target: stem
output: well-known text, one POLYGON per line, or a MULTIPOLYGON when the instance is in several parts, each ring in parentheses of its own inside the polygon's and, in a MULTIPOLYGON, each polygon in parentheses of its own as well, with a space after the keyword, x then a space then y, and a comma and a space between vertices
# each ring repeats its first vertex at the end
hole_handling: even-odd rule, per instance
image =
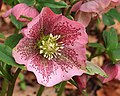
POLYGON ((2 86, 2 90, 0 94, 0 96, 5 96, 8 84, 8 80, 4 78, 3 85, 2 86))
POLYGON ((66 82, 65 80, 64 82, 62 82, 60 89, 57 95, 57 96, 61 96, 65 88, 66 82))
POLYGON ((43 92, 45 87, 42 85, 40 85, 40 87, 38 91, 37 96, 41 96, 43 92))
POLYGON ((12 77, 9 73, 5 71, 1 65, 0 66, 0 70, 5 78, 9 81, 10 80, 12 80, 12 77))
POLYGON ((14 88, 15 83, 18 76, 21 70, 22 69, 18 68, 14 75, 14 76, 11 83, 8 88, 7 96, 12 96, 14 88))

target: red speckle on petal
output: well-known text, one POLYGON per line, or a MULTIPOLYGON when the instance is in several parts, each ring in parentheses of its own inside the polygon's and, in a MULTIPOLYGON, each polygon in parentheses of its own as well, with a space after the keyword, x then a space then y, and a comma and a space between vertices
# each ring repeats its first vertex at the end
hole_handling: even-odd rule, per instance
POLYGON ((55 25, 57 26, 54 26, 53 34, 57 35, 56 34, 62 35, 61 36, 60 42, 61 41, 65 44, 72 44, 76 39, 79 34, 81 37, 81 33, 79 32, 81 32, 81 28, 77 28, 73 27, 70 23, 69 25, 69 22, 65 21, 66 22, 60 22, 55 25))

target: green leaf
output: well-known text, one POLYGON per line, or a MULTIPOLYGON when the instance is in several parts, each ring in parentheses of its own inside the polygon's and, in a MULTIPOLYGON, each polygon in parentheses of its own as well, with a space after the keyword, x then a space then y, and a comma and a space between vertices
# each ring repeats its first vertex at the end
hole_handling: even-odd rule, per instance
POLYGON ((16 27, 16 28, 20 30, 23 26, 23 23, 16 20, 16 18, 12 15, 11 14, 10 18, 12 22, 16 27))
POLYGON ((22 37, 22 34, 14 34, 10 36, 5 40, 5 45, 7 45, 12 48, 14 48, 18 43, 21 38, 22 40, 23 35, 22 37))
POLYGON ((5 37, 1 32, 0 34, 0 38, 4 39, 5 37))
POLYGON ((13 58, 12 55, 12 50, 9 46, 2 44, 0 44, 0 61, 2 61, 9 65, 14 66, 21 68, 25 68, 21 65, 17 64, 16 63, 13 58))
POLYGON ((110 58, 113 62, 119 61, 120 59, 120 48, 116 48, 116 49, 109 51, 108 50, 108 54, 110 58))
POLYGON ((102 19, 104 24, 108 26, 116 24, 115 23, 113 19, 109 14, 106 13, 102 15, 102 19))
POLYGON ((19 74, 20 84, 20 88, 23 90, 27 89, 26 88, 26 83, 24 77, 25 76, 21 73, 19 74))
POLYGON ((107 51, 112 50, 116 48, 117 48, 118 44, 118 38, 116 30, 113 28, 111 28, 108 32, 106 31, 103 32, 103 37, 107 51))
POLYGON ((53 0, 39 0, 39 4, 40 3, 44 6, 46 6, 52 8, 66 8, 67 6, 67 4, 63 1, 56 2, 53 0))
POLYGON ((92 63, 92 62, 87 61, 86 63, 87 63, 86 69, 87 69, 86 75, 87 74, 92 75, 99 74, 99 75, 104 77, 108 77, 106 73, 97 65, 92 63))
POLYGON ((28 5, 29 6, 33 6, 35 2, 35 0, 18 0, 19 3, 24 3, 28 5))
POLYGON ((104 46, 98 43, 89 43, 88 46, 90 47, 99 48, 105 50, 104 46))
POLYGON ((120 22, 120 13, 114 8, 112 9, 108 12, 108 14, 120 22))

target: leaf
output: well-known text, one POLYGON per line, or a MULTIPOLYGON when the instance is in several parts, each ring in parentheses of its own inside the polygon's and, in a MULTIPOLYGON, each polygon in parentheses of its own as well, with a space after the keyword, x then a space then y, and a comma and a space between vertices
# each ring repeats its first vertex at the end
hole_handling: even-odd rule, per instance
POLYGON ((20 88, 23 90, 27 89, 26 88, 26 83, 24 77, 25 76, 21 73, 19 74, 20 84, 20 88))
POLYGON ((5 37, 1 32, 0 34, 0 38, 4 39, 5 37))
POLYGON ((0 44, 0 61, 2 61, 9 65, 14 66, 21 68, 24 68, 23 65, 16 64, 16 63, 13 58, 12 55, 12 50, 9 46, 2 44, 0 44))
POLYGON ((87 69, 86 75, 87 74, 92 75, 99 74, 99 75, 104 77, 108 77, 106 73, 97 65, 92 63, 92 62, 87 61, 86 63, 87 63, 86 69, 87 69))
POLYGON ((39 0, 39 4, 40 3, 45 6, 52 8, 66 8, 67 6, 67 4, 63 1, 56 2, 53 0, 39 0))
POLYGON ((120 48, 116 48, 116 49, 109 51, 108 50, 108 54, 112 61, 116 61, 115 62, 120 60, 120 48))
POLYGON ((120 13, 114 8, 110 10, 109 10, 108 14, 112 17, 119 21, 120 23, 120 13))
POLYGON ((24 3, 28 5, 29 6, 33 6, 35 2, 35 0, 18 0, 19 3, 24 3))
POLYGON ((22 40, 23 35, 22 37, 22 34, 14 34, 10 36, 5 40, 5 45, 7 45, 12 48, 14 48, 18 43, 21 38, 22 40))
POLYGON ((109 14, 106 13, 102 15, 102 20, 104 24, 108 26, 116 24, 115 23, 113 19, 109 14))
POLYGON ((113 28, 111 28, 108 32, 106 31, 103 32, 103 37, 107 51, 112 50, 116 48, 117 48, 118 44, 118 38, 116 30, 113 28))
POLYGON ((99 48, 105 50, 104 46, 98 43, 89 43, 88 46, 91 47, 99 48))
POLYGON ((16 20, 16 18, 12 15, 11 14, 10 18, 12 22, 16 27, 16 28, 20 30, 23 26, 23 23, 16 20))

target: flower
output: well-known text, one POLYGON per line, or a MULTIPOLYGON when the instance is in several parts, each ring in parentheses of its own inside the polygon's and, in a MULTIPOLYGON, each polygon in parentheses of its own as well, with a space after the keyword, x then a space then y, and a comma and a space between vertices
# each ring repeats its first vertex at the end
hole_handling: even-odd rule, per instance
POLYGON ((108 78, 100 77, 100 80, 104 83, 108 82, 114 79, 116 79, 120 80, 120 65, 118 64, 113 65, 111 64, 104 64, 102 67, 102 68, 106 73, 108 76, 108 78))
POLYGON ((75 4, 71 10, 71 11, 75 12, 73 11, 77 11, 75 16, 75 20, 82 23, 83 24, 87 27, 90 22, 92 17, 97 17, 95 16, 100 15, 109 11, 110 9, 115 7, 116 6, 120 5, 120 0, 91 0, 81 1, 81 0, 75 4))
POLYGON ((23 29, 22 32, 24 36, 13 50, 12 54, 15 59, 16 62, 20 64, 24 64, 27 68, 27 70, 34 72, 37 78, 38 83, 39 83, 45 86, 49 87, 61 82, 61 81, 65 81, 68 80, 75 75, 82 75, 85 71, 85 66, 86 58, 85 51, 86 53, 85 45, 88 41, 88 37, 85 31, 85 27, 81 24, 75 21, 70 20, 65 17, 61 15, 54 14, 49 8, 45 7, 46 8, 43 8, 40 14, 36 17, 29 23, 28 22, 27 28, 23 29))
POLYGON ((13 14, 16 18, 18 20, 22 22, 30 21, 28 19, 20 17, 23 16, 25 16, 29 18, 35 18, 39 13, 35 8, 27 6, 26 4, 22 3, 20 4, 18 4, 11 9, 6 12, 3 16, 4 17, 8 17, 12 12, 12 16, 13 14))

